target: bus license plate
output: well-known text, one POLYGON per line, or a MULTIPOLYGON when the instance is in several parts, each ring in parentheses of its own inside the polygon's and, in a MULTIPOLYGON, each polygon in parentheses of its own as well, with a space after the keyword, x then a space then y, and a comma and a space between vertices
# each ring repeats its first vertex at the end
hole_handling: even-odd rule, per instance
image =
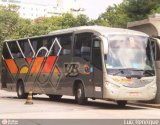
POLYGON ((138 96, 139 94, 139 92, 130 92, 129 95, 132 96, 138 96))

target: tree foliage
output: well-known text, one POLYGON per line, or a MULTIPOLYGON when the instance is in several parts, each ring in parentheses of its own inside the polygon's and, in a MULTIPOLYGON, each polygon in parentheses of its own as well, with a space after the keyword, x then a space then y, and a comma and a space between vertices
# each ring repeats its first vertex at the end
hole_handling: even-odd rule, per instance
POLYGON ((158 0, 127 0, 124 2, 126 5, 126 11, 128 15, 128 17, 132 20, 130 21, 140 20, 148 17, 148 14, 150 14, 152 9, 155 7, 158 2, 158 0))
POLYGON ((18 21, 19 17, 17 12, 18 8, 17 6, 9 5, 9 7, 0 6, 0 23, 1 21, 0 26, 0 41, 5 40, 3 39, 8 39, 14 36, 14 34, 17 29, 18 21))
POLYGON ((4 41, 6 39, 14 39, 32 36, 41 35, 49 33, 51 31, 72 27, 87 25, 98 25, 116 27, 126 27, 127 23, 127 22, 132 21, 139 20, 147 18, 148 15, 156 13, 160 13, 160 0, 124 0, 122 3, 117 5, 115 4, 106 8, 106 11, 101 14, 100 15, 97 19, 93 19, 91 20, 85 15, 81 14, 76 17, 70 13, 64 13, 64 14, 60 16, 44 17, 40 17, 34 20, 20 18, 18 12, 19 7, 11 5, 4 7, 5 6, 0 6, 0 42, 4 41))
POLYGON ((127 15, 126 10, 125 11, 126 5, 123 3, 122 3, 118 5, 114 4, 113 6, 109 6, 106 10, 107 11, 103 13, 99 16, 98 21, 103 24, 106 25, 113 27, 125 27, 127 22, 129 21, 129 19, 127 15))
POLYGON ((148 17, 148 15, 156 13, 160 13, 160 0, 124 0, 121 4, 110 6, 107 8, 105 12, 100 15, 97 21, 99 23, 100 21, 100 25, 108 24, 108 26, 117 27, 126 27, 127 23, 127 22, 131 21, 135 21, 144 19, 148 17))

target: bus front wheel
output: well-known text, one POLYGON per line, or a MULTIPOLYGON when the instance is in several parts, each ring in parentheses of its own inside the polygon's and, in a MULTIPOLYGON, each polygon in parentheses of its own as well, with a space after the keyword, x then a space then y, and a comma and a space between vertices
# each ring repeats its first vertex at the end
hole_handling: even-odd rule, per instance
POLYGON ((117 101, 118 106, 123 107, 125 107, 127 103, 127 101, 117 101))
POLYGON ((21 81, 17 83, 17 95, 19 99, 23 99, 27 98, 27 94, 25 92, 24 85, 22 81, 21 81))
POLYGON ((84 88, 82 84, 78 84, 75 95, 75 98, 78 104, 82 105, 86 104, 87 100, 87 98, 85 96, 84 88))

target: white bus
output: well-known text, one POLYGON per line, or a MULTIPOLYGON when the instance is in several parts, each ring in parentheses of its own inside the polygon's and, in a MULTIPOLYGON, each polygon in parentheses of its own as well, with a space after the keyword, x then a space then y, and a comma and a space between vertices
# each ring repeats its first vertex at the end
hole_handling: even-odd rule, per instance
POLYGON ((116 101, 121 106, 125 106, 128 100, 151 100, 155 98, 157 88, 156 83, 156 79, 155 66, 153 58, 153 53, 151 47, 151 42, 149 36, 143 33, 125 29, 104 27, 100 26, 81 26, 83 27, 78 27, 55 31, 52 32, 47 35, 19 39, 6 41, 3 43, 2 62, 2 88, 12 91, 17 91, 18 98, 25 98, 27 93, 32 90, 34 94, 47 94, 52 100, 57 100, 61 99, 62 95, 68 95, 75 96, 76 101, 80 104, 85 104, 88 98, 96 99, 111 100, 116 101))

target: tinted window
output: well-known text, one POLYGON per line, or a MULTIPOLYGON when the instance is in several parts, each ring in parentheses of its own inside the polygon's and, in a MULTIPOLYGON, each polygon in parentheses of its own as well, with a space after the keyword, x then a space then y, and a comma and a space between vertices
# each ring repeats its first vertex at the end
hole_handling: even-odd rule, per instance
MULTIPOLYGON (((51 47, 53 42, 54 42, 55 38, 56 37, 52 37, 51 36, 47 37, 42 37, 34 39, 31 39, 31 44, 34 50, 36 55, 39 57, 41 57, 47 55, 47 54, 49 51, 51 47)), ((54 55, 53 48, 55 47, 53 47, 49 55, 54 55)))
MULTIPOLYGON (((37 47, 38 39, 30 39, 31 44, 35 53, 36 54, 38 50, 37 47)), ((41 43, 40 42, 38 46, 40 46, 41 43)))
POLYGON ((8 45, 10 49, 11 53, 14 58, 22 58, 23 57, 17 44, 16 41, 12 41, 14 42, 8 42, 8 45))
POLYGON ((25 57, 32 57, 33 55, 33 53, 29 44, 29 43, 27 39, 25 40, 21 40, 20 39, 19 44, 21 48, 23 53, 24 53, 25 57))
POLYGON ((60 44, 62 48, 60 55, 70 55, 71 53, 71 48, 72 38, 71 34, 64 34, 66 35, 62 35, 58 37, 58 39, 60 42, 60 44))
POLYGON ((50 53, 49 55, 55 56, 60 55, 70 55, 71 53, 72 39, 72 34, 65 34, 63 35, 53 36, 50 38, 50 42, 48 42, 49 49, 51 47, 52 47, 50 53), (54 45, 52 46, 52 45, 54 41, 54 45))
POLYGON ((92 33, 80 33, 82 34, 77 34, 75 37, 75 42, 74 55, 80 57, 81 57, 87 61, 91 60, 90 59, 91 49, 92 36, 92 33))
POLYGON ((10 59, 11 57, 8 49, 6 43, 3 43, 3 57, 6 59, 10 59))

